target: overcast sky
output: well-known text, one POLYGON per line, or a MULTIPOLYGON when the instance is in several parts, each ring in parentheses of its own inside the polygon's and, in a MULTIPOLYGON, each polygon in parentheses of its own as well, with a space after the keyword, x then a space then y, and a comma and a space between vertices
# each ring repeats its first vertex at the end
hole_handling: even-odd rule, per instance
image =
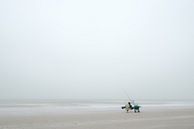
POLYGON ((0 0, 0 99, 24 99, 29 98, 42 99, 71 98, 78 99, 93 98, 98 99, 109 98, 113 99, 126 98, 126 94, 122 91, 125 90, 130 97, 134 99, 194 99, 194 0, 0 0))

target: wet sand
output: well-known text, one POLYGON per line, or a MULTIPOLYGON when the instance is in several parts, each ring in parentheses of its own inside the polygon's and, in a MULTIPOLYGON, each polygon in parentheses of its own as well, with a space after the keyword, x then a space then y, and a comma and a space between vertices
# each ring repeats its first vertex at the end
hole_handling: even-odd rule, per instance
POLYGON ((132 112, 126 113, 122 110, 114 111, 101 111, 71 112, 59 114, 52 114, 28 115, 14 115, 0 116, 0 129, 130 129, 128 128, 135 129, 174 129, 172 128, 179 129, 194 129, 194 108, 179 108, 181 109, 176 109, 162 110, 164 109, 156 110, 144 110, 140 113, 134 113, 132 112))

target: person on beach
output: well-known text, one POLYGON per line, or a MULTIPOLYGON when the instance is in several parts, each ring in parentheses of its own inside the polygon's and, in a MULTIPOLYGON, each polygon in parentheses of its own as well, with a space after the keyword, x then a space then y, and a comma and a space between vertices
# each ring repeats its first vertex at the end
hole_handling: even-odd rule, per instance
POLYGON ((125 109, 127 112, 128 114, 128 111, 133 109, 133 108, 130 102, 129 102, 125 105, 125 109))
POLYGON ((133 107, 132 104, 129 102, 124 106, 120 108, 127 110, 126 111, 128 114, 129 110, 134 110, 135 114, 137 112, 140 112, 140 106, 136 104, 133 104, 133 107))

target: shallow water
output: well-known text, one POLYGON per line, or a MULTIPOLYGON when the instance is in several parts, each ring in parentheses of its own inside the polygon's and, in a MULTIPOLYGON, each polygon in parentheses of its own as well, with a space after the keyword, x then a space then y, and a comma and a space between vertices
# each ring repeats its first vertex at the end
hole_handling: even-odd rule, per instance
MULTIPOLYGON (((27 115, 48 114, 57 114, 70 113, 75 112, 75 113, 79 112, 90 111, 121 111, 121 106, 125 105, 126 101, 122 100, 17 100, 13 101, 9 100, 10 101, 1 101, 0 104, 0 115, 27 115)), ((144 110, 157 109, 162 109, 190 107, 194 107, 194 101, 153 101, 147 100, 145 101, 135 101, 135 103, 141 106, 141 110, 146 111, 144 110)))

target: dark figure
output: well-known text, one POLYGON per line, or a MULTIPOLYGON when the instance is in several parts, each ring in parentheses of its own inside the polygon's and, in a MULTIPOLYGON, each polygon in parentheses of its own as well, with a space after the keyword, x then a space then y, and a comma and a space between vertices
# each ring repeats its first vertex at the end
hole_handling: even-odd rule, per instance
POLYGON ((121 107, 123 109, 125 109, 128 113, 129 110, 133 110, 133 108, 130 102, 129 101, 126 105, 121 107))
POLYGON ((128 103, 129 107, 132 111, 133 107, 129 101, 128 103))

